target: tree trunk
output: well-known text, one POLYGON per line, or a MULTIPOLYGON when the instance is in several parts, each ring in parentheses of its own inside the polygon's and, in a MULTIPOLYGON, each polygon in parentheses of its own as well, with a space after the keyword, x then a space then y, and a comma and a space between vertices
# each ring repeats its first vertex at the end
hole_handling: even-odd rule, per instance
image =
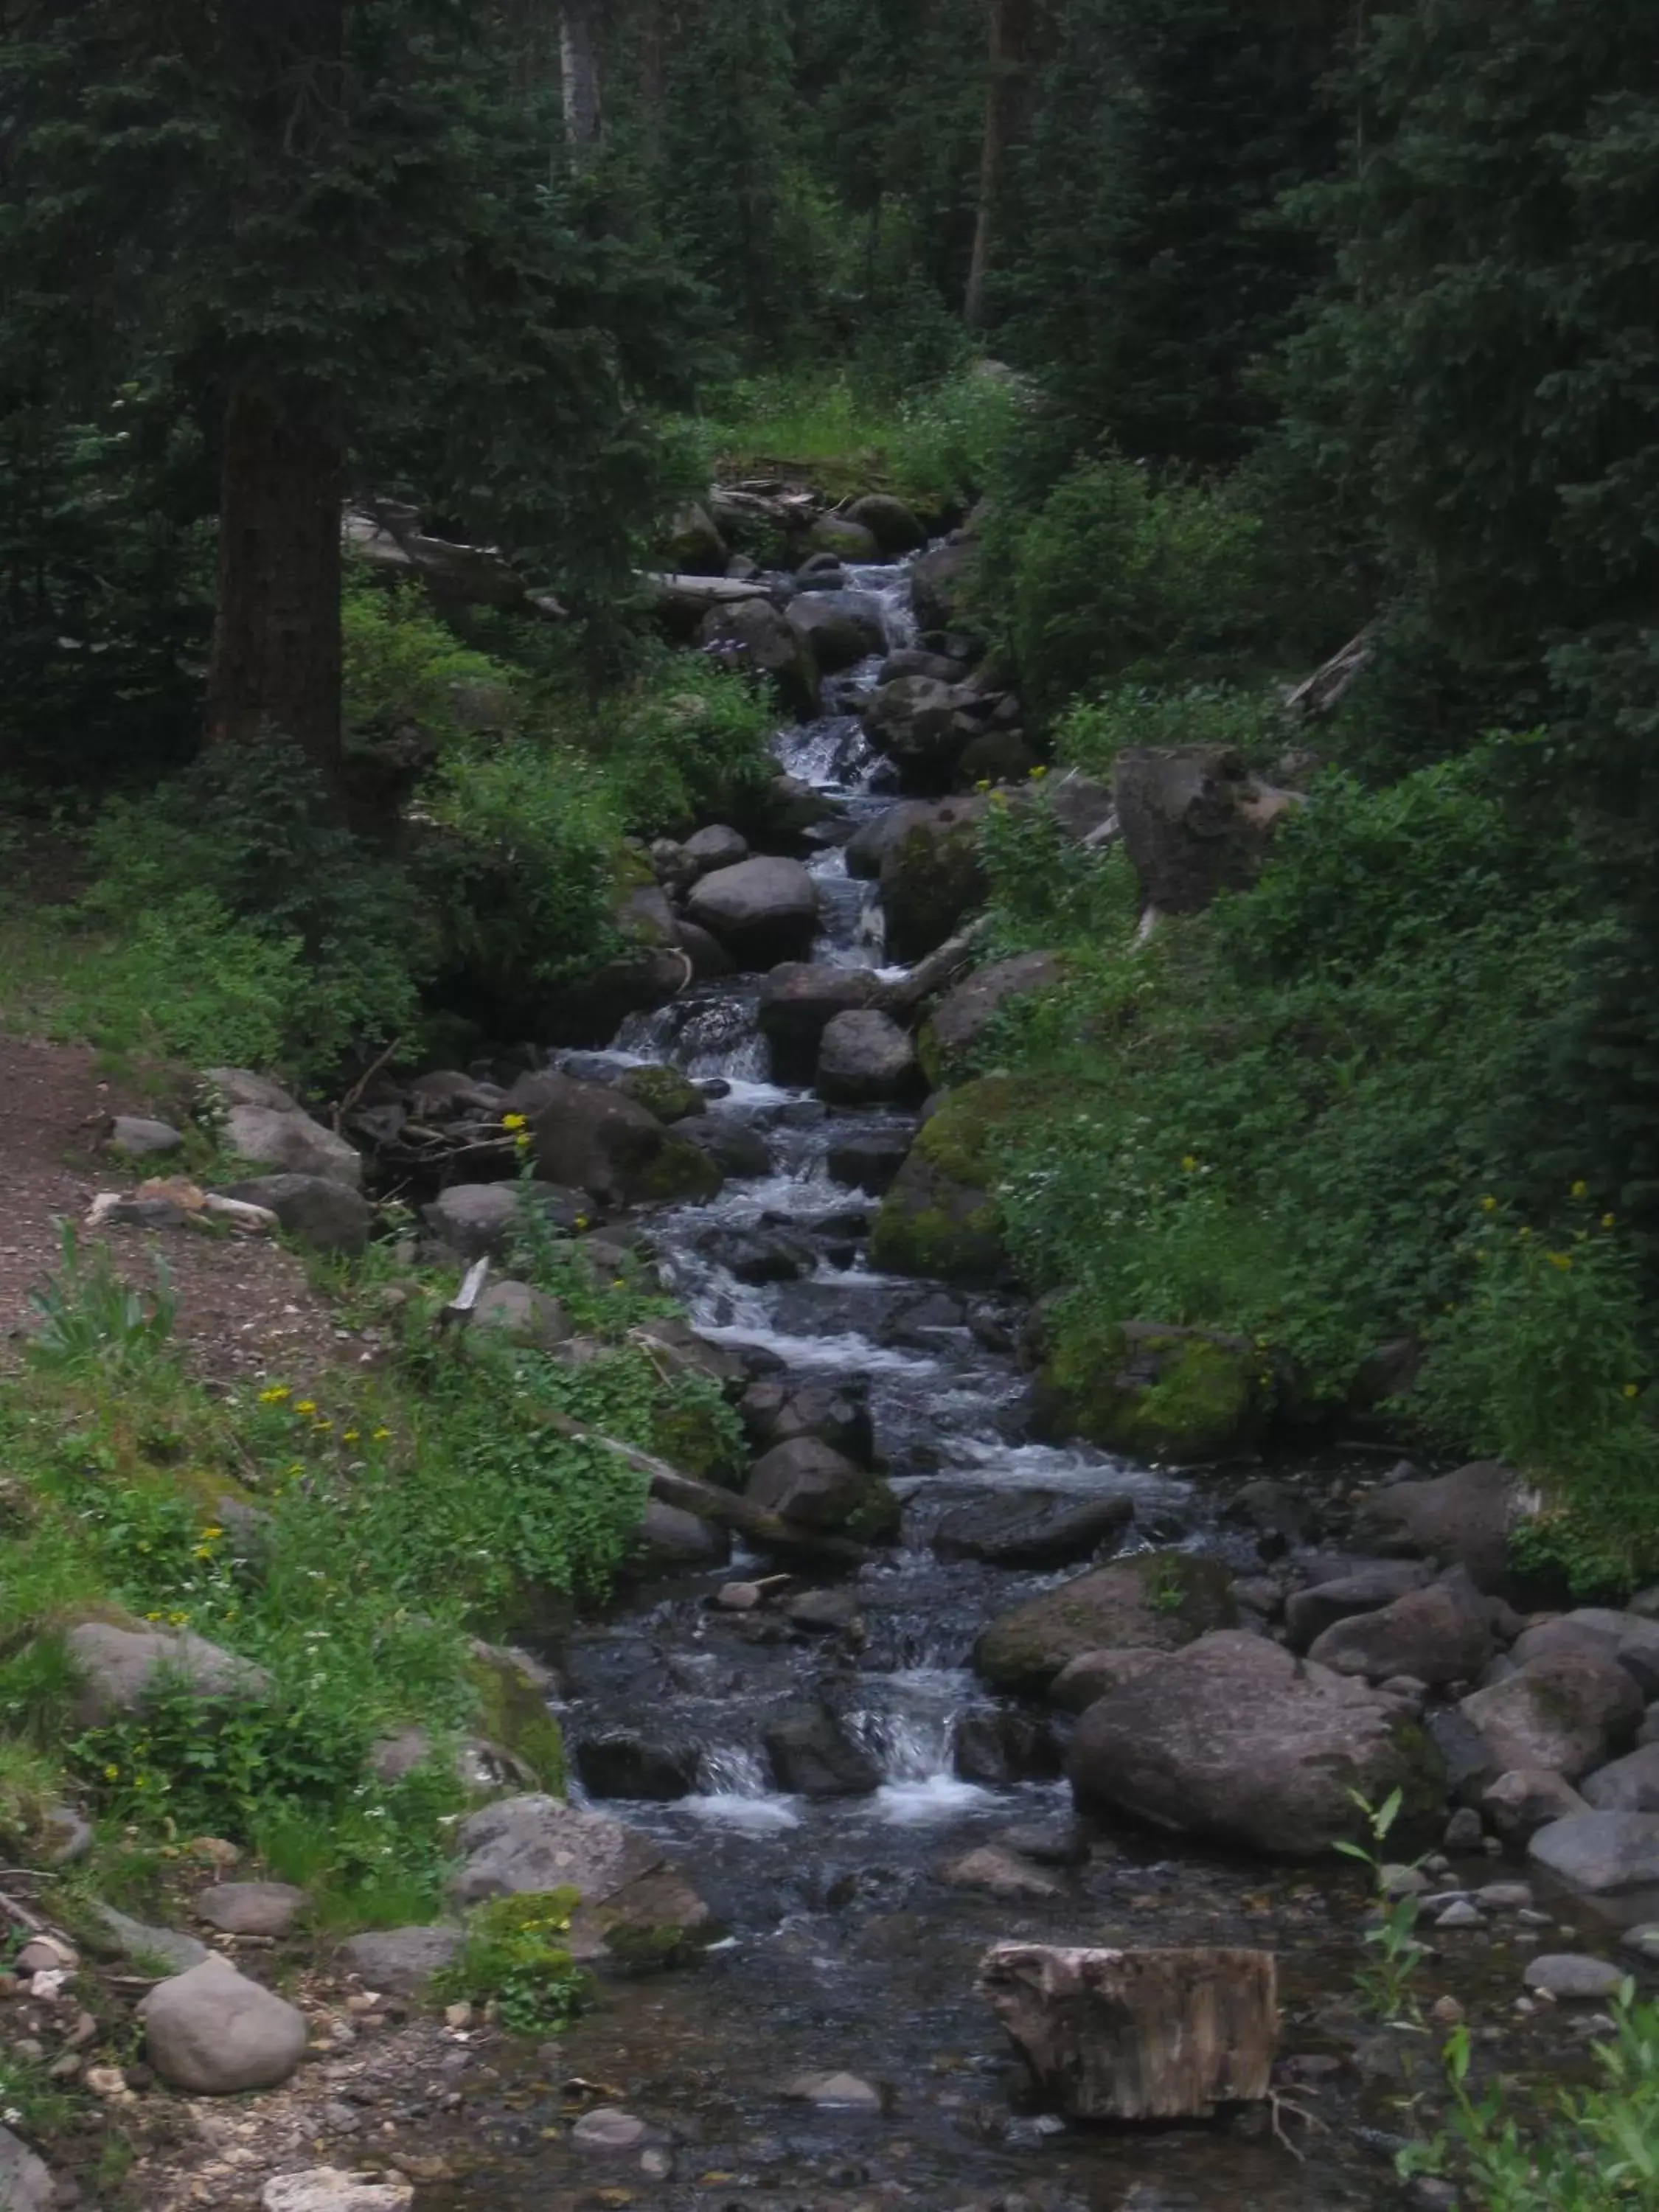
POLYGON ((1008 159, 1029 125, 1032 96, 1032 73, 1036 45, 1037 0, 992 0, 988 70, 976 228, 964 306, 964 320, 970 330, 983 327, 988 279, 999 242, 999 219, 1006 193, 1008 159))
POLYGON ((561 27, 561 59, 563 106, 567 140, 573 167, 585 167, 599 146, 602 131, 601 79, 597 35, 597 0, 563 0, 561 27))
POLYGON ((210 741, 247 743, 280 734, 297 743, 336 795, 342 775, 341 517, 343 471, 342 444, 325 402, 309 391, 246 377, 233 385, 227 410, 221 473, 217 617, 209 682, 207 728, 210 741))
POLYGON ((1218 2103, 1260 2100, 1267 2094, 1279 2036, 1275 1959, 1271 1952, 1239 1948, 1113 1950, 1004 1943, 994 1946, 981 1960, 981 1985, 1043 2093, 1069 2118, 1124 2120, 1207 2117, 1218 2103))

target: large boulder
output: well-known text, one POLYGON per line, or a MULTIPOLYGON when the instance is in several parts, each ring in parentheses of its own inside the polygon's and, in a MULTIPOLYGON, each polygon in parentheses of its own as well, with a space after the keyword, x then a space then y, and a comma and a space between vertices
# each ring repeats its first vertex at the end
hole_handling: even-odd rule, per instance
POLYGON ((543 1172, 555 1183, 586 1189, 608 1206, 711 1196, 720 1188, 720 1173, 707 1155, 671 1136, 655 1115, 614 1086, 583 1083, 559 1074, 544 1074, 514 1090, 534 1097, 532 1124, 535 1156, 543 1172))
POLYGON ((787 1792, 814 1797, 869 1795, 880 1785, 880 1768, 865 1748, 853 1740, 833 1713, 822 1705, 803 1705, 790 1706, 768 1722, 763 1731, 763 1739, 778 1786, 787 1792))
MULTIPOLYGON (((500 1258, 504 1255, 519 1226, 523 1202, 520 1184, 511 1182, 485 1184, 458 1184, 447 1188, 422 1209, 422 1218, 434 1237, 469 1263, 482 1257, 500 1258)), ((529 1187, 532 1199, 551 1226, 568 1232, 588 1218, 592 1201, 586 1193, 563 1190, 551 1184, 535 1182, 529 1187)))
POLYGON ((1571 1649, 1591 1651, 1616 1659, 1631 1674, 1645 1699, 1659 1696, 1659 1622, 1632 1613, 1606 1608, 1581 1608, 1524 1632, 1513 1646, 1511 1656, 1522 1663, 1557 1650, 1571 1649))
POLYGON ((853 502, 846 510, 847 521, 860 526, 872 536, 883 555, 899 557, 925 544, 927 533, 921 521, 907 504, 891 494, 870 492, 853 502))
POLYGON ((1480 1808, 1488 1824, 1503 1841, 1513 1847, 1523 1847, 1538 1829, 1591 1808, 1584 1797, 1559 1773, 1548 1769, 1515 1770, 1495 1778, 1480 1793, 1480 1808))
POLYGON ((972 1559, 1005 1568, 1053 1569, 1091 1559, 1106 1544, 1118 1537, 1133 1516, 1133 1502, 1124 1496, 1091 1497, 1073 1492, 1017 1490, 996 1492, 949 1510, 941 1518, 933 1534, 933 1547, 942 1559, 972 1559))
POLYGON ((848 876, 859 881, 878 881, 887 852, 914 823, 924 822, 930 817, 932 802, 921 799, 902 800, 870 817, 855 829, 842 850, 848 876))
POLYGON ((1304 1652, 1333 1625, 1353 1617, 1380 1611, 1409 1592, 1424 1587, 1431 1578, 1431 1570, 1419 1561, 1353 1562, 1356 1571, 1323 1577, 1308 1588, 1292 1593, 1285 1603, 1285 1622, 1291 1648, 1304 1652))
POLYGON ((815 520, 808 534, 808 541, 815 553, 832 555, 838 560, 855 563, 875 562, 882 549, 876 532, 850 514, 826 514, 815 520))
POLYGON ((1299 802, 1296 795, 1258 783, 1237 753, 1224 746, 1196 745, 1170 748, 1125 747, 1115 763, 1115 799, 1125 846, 1147 905, 1161 913, 1190 914, 1203 910, 1221 891, 1247 889, 1255 879, 1267 857, 1273 831, 1282 817, 1299 802))
POLYGON ((1569 1816, 1539 1829, 1531 1838, 1528 1852, 1537 1863, 1575 1887, 1597 1894, 1659 1887, 1659 1815, 1616 1811, 1591 1811, 1569 1816))
POLYGON ((757 1452, 803 1436, 817 1437, 848 1459, 868 1467, 875 1462, 874 1437, 866 1388, 852 1380, 838 1384, 798 1383, 763 1379, 752 1384, 742 1398, 738 1410, 746 1432, 757 1452))
POLYGON ((1004 1691, 1036 1692, 1045 1690, 1070 1662, 1087 1652, 1122 1648, 1172 1651, 1212 1630, 1231 1627, 1237 1617, 1230 1591, 1231 1572, 1218 1562, 1200 1559, 1184 1553, 1165 1550, 1121 1560, 1048 1590, 996 1619, 981 1632, 974 1650, 974 1666, 987 1680, 1004 1691))
POLYGON ((261 1702, 270 1695, 273 1682, 266 1669, 185 1630, 87 1620, 67 1629, 64 1642, 78 1678, 73 1718, 80 1728, 97 1728, 142 1711, 166 1689, 176 1686, 201 1699, 225 1703, 261 1702))
POLYGON ((373 1219, 372 1208, 358 1191, 339 1179, 307 1173, 288 1173, 243 1180, 225 1187, 226 1196, 259 1206, 274 1213, 285 1233, 315 1250, 358 1255, 366 1249, 373 1219))
POLYGON ((1659 1741, 1644 1744, 1622 1759, 1615 1759, 1589 1776, 1583 1783, 1581 1794, 1593 1809, 1659 1814, 1659 1741))
POLYGON ((1273 1402, 1273 1376, 1265 1357, 1246 1339, 1153 1322, 1133 1322, 1101 1329, 1084 1312, 1061 1313, 1049 1354, 1038 1376, 1033 1413, 1038 1433, 1057 1438, 1079 1435, 1104 1449, 1133 1457, 1187 1463, 1208 1460, 1255 1443, 1267 1426, 1273 1402))
POLYGON ((803 1434, 775 1445, 755 1463, 744 1492, 750 1502, 802 1527, 822 1531, 843 1530, 873 1538, 891 1533, 897 1522, 897 1505, 885 1483, 849 1460, 817 1436, 803 1434))
POLYGON ((259 1105, 234 1105, 224 1119, 223 1146, 228 1152, 255 1164, 288 1174, 318 1176, 355 1191, 362 1187, 362 1162, 352 1146, 296 1109, 283 1110, 259 1105))
POLYGON ((572 1338, 575 1330, 562 1301, 526 1283, 507 1279, 488 1285, 473 1308, 471 1328, 523 1349, 550 1352, 572 1338))
POLYGON ((886 848, 880 865, 879 893, 886 925, 886 950, 891 960, 910 965, 944 944, 987 896, 988 884, 980 854, 980 834, 986 811, 985 799, 975 797, 946 799, 913 814, 886 848))
POLYGON ((945 1279, 970 1285, 994 1286, 1012 1272, 994 1190, 994 1151, 1001 1133, 1031 1103, 1029 1086, 1008 1077, 992 1076, 951 1091, 918 1130, 913 1145, 884 1199, 873 1231, 870 1252, 874 1266, 886 1272, 945 1279))
POLYGON ((786 612, 787 622, 809 653, 820 674, 831 675, 884 651, 886 638, 879 604, 872 595, 854 592, 803 592, 792 600, 786 612))
POLYGON ((963 751, 979 728, 968 710, 981 703, 981 695, 970 685, 954 685, 926 675, 908 673, 880 684, 863 704, 866 731, 874 747, 894 763, 904 791, 936 798, 951 791, 963 751))
POLYGON ((703 1094, 682 1071, 667 1065, 649 1065, 627 1069, 615 1086, 666 1125, 706 1114, 708 1103, 703 1094))
POLYGON ((1415 1553, 1466 1568, 1479 1588, 1490 1594, 1501 1594, 1514 1578, 1508 1555, 1511 1535, 1535 1509, 1535 1500, 1514 1471, 1498 1462, 1480 1461, 1438 1479, 1395 1483, 1371 1493, 1356 1517, 1356 1534, 1387 1550, 1415 1553))
POLYGON ((49 2212, 52 2206, 70 2201, 58 2197, 52 2172, 46 2164, 9 2128, 0 2124, 0 2212, 49 2212))
POLYGON ((805 1085, 812 1079, 824 1030, 837 1015, 869 1007, 878 986, 871 970, 790 962, 774 968, 763 986, 758 1012, 758 1024, 770 1048, 773 1077, 784 1085, 805 1085))
POLYGON ((1357 1613, 1327 1628, 1312 1644, 1310 1658, 1339 1674, 1362 1675, 1376 1683, 1405 1675, 1431 1685, 1476 1680, 1492 1655, 1492 1640, 1487 1605, 1464 1570, 1458 1569, 1429 1587, 1407 1592, 1376 1611, 1357 1613))
POLYGON ((308 2025, 298 2008, 241 1974, 223 1957, 213 1954, 199 1965, 156 1984, 137 2008, 144 2032, 146 2060, 167 2086, 194 2094, 215 2095, 276 2087, 291 2076, 307 2050, 308 2025))
POLYGON ((822 1097, 831 1103, 854 1105, 896 1102, 921 1097, 924 1085, 915 1048, 907 1031, 887 1013, 871 1008, 839 1012, 826 1025, 821 1042, 815 1083, 822 1097))
POLYGON ((764 856, 711 872, 696 884, 688 903, 689 919, 716 937, 746 969, 768 969, 781 962, 799 959, 810 950, 818 921, 817 891, 811 875, 799 860, 764 856))
POLYGON ((924 1027, 918 1040, 919 1054, 929 1080, 937 1085, 971 1054, 996 1017, 1009 1005, 1054 988, 1064 979, 1063 962, 1058 955, 1036 951, 1018 955, 979 969, 945 995, 924 1027))
POLYGON ((684 1510, 652 1498, 645 1507, 635 1546, 629 1564, 631 1574, 644 1577, 701 1571, 724 1565, 730 1559, 732 1547, 729 1532, 719 1524, 684 1510))
POLYGON ((1437 1762, 1428 1740, 1365 1686, 1293 1656, 1264 1638, 1240 1632, 1206 1635, 1091 1703, 1079 1722, 1067 1766, 1079 1805, 1127 1814, 1170 1832, 1209 1838, 1291 1858, 1322 1856, 1336 1841, 1363 1837, 1366 1822, 1354 1795, 1380 1803, 1397 1787, 1404 1792, 1407 1820, 1419 1825, 1443 1802, 1437 1762))
POLYGON ((693 501, 673 517, 662 548, 669 566, 678 573, 717 576, 723 574, 731 554, 717 524, 703 505, 693 501))
POLYGON ((1480 1733, 1494 1776, 1514 1769, 1547 1769, 1574 1780, 1600 1766, 1632 1740, 1644 1716, 1643 1702, 1632 1678, 1616 1661, 1601 1655, 1566 1650, 1534 1658, 1506 1679, 1462 1698, 1457 1711, 1480 1733))
POLYGON ((893 1186, 910 1151, 916 1125, 909 1119, 879 1121, 860 1119, 832 1132, 825 1161, 829 1174, 835 1182, 854 1188, 871 1198, 883 1197, 893 1186))
POLYGON ((768 599, 754 598, 712 608, 702 622, 699 635, 704 646, 726 652, 770 678, 776 684, 786 708, 805 718, 818 713, 819 676, 817 667, 800 631, 768 599))
POLYGON ((949 540, 919 557, 911 571, 913 603, 918 627, 923 635, 954 630, 976 555, 975 546, 961 533, 954 533, 949 540))

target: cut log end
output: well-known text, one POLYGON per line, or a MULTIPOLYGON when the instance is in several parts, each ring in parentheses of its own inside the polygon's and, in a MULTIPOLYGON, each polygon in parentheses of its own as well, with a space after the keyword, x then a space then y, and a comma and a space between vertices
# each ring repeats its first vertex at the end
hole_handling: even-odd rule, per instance
POLYGON ((1259 2100, 1267 2094, 1279 2038, 1275 1957, 1271 1952, 1239 1948, 1114 1950, 1005 1943, 994 1946, 981 1962, 981 1984, 1046 2098, 1069 2118, 1127 2121, 1209 2117, 1218 2104, 1259 2100))

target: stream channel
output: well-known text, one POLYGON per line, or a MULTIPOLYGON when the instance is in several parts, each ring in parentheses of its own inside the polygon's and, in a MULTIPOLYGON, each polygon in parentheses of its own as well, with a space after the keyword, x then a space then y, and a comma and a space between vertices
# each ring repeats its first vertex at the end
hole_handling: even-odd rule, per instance
MULTIPOLYGON (((1046 2212, 1319 2212, 1400 2205, 1381 2101, 1366 2102, 1352 2070, 1337 2077, 1329 2008, 1351 2007, 1363 1900, 1351 1871, 1245 1862, 1125 1830, 1091 1829, 1084 1863, 1044 1868, 1054 1895, 1011 1900, 943 1882, 940 1869, 1012 1828, 1070 1825, 1070 1791, 1056 1778, 988 1784, 964 1744, 996 1741, 1020 1709, 987 1695, 969 1669, 973 1641, 989 1618, 1088 1564, 1044 1575, 940 1559, 930 1540, 943 1512, 990 1489, 1032 1489, 1132 1500, 1119 1551, 1177 1543, 1260 1574, 1255 1534, 1223 1517, 1226 1478, 1177 1479, 1088 1449, 1034 1445, 1022 1432, 1026 1384, 1011 1351, 1017 1312, 871 1270, 866 1245, 874 1201, 830 1175, 831 1143, 893 1113, 827 1109, 812 1092, 775 1085, 757 1018, 760 977, 698 984, 665 1010, 629 1018, 605 1060, 672 1065, 725 1089, 708 1110, 744 1122, 764 1140, 772 1168, 704 1205, 659 1211, 643 1224, 656 1264, 701 1332, 766 1372, 845 1389, 868 1405, 877 1449, 904 1508, 900 1541, 840 1586, 852 1624, 838 1633, 801 1633, 774 1611, 728 1613, 712 1602, 721 1584, 772 1571, 740 1550, 727 1570, 648 1584, 577 1631, 559 1654, 567 1687, 556 1708, 573 1748, 599 1735, 641 1731, 694 1761, 693 1791, 671 1802, 606 1800, 604 1808, 653 1833, 711 1905, 723 1937, 696 1966, 606 1981, 599 2003, 551 2053, 503 2081, 493 2111, 476 2094, 467 2178, 419 2195, 439 2212, 549 2212, 598 2203, 840 2212, 890 2204, 1046 2212), (981 1953, 1000 1937, 1090 1944, 1268 1943, 1280 1953, 1286 2052, 1312 2057, 1301 2100, 1321 2124, 1287 2123, 1293 2154, 1258 2106, 1193 2126, 1121 2130, 1068 2125, 1039 2109, 975 1979, 981 1953), (873 1795, 811 1799, 778 1793, 760 1741, 768 1714, 805 1699, 827 1703, 880 1768, 873 1795), (574 2075, 606 2085, 613 2101, 664 2130, 666 2150, 596 2160, 568 2143, 559 2086, 574 2075), (811 1264, 794 1279, 752 1288, 724 1264, 735 1235, 759 1230, 810 1243, 811 1264), (842 2070, 877 2087, 881 2109, 819 2110, 783 2098, 792 2075, 842 2070)), ((875 662, 830 684, 825 718, 779 735, 782 767, 830 793, 854 823, 892 803, 890 776, 846 705, 875 662)), ((818 962, 881 966, 881 910, 831 843, 809 862, 822 894, 818 962)), ((880 602, 891 649, 915 640, 905 568, 854 570, 852 586, 880 602)), ((1343 1481, 1330 1464, 1304 1471, 1317 1489, 1343 1481)), ((593 1073, 594 1054, 563 1055, 572 1073, 593 1073)))

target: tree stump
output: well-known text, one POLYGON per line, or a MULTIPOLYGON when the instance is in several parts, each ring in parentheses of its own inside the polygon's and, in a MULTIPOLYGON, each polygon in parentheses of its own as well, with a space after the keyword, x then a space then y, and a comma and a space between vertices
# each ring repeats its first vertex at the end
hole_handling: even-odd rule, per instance
POLYGON ((1259 2100, 1267 2094, 1279 2037, 1275 1955, 1240 1948, 1118 1950, 1006 1943, 993 1946, 981 1963, 981 1985, 1041 2087, 1060 2111, 1073 2118, 1127 2120, 1208 2117, 1218 2103, 1259 2100))

